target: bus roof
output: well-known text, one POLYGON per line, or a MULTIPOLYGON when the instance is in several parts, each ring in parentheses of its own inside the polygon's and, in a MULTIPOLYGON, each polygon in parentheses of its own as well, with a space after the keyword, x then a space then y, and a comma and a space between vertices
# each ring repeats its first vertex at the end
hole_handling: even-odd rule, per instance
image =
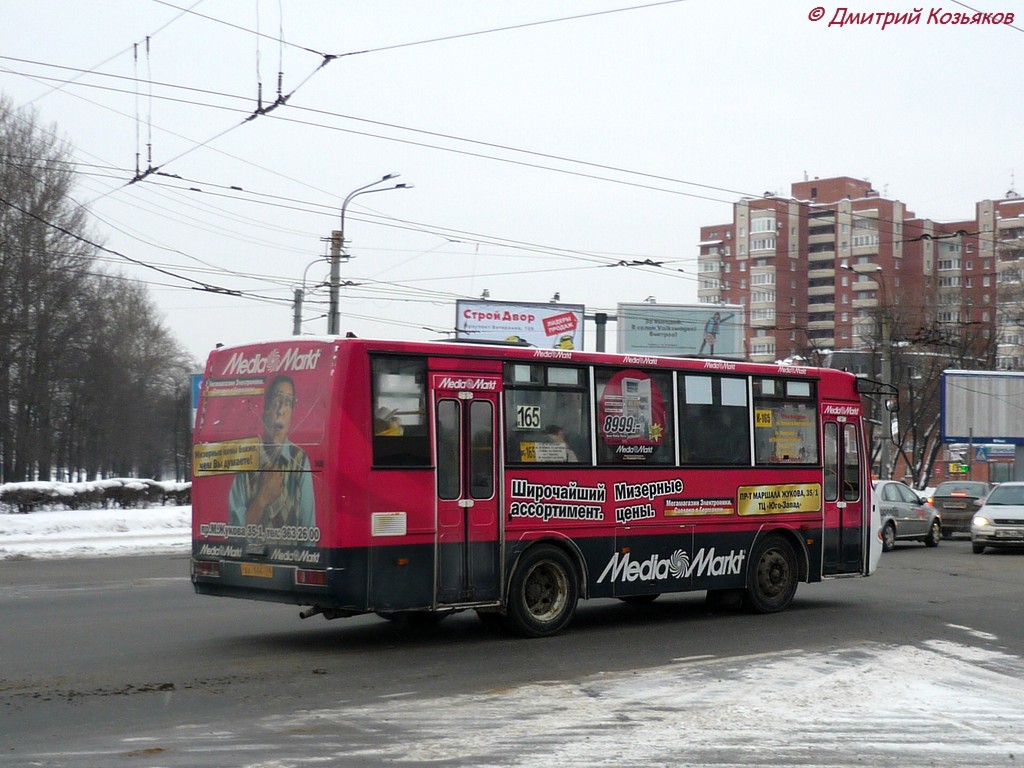
POLYGON ((301 344, 337 345, 340 350, 346 347, 363 347, 369 351, 435 356, 446 355, 459 357, 547 362, 562 361, 569 364, 588 364, 625 366, 662 367, 669 369, 702 369, 709 372, 759 375, 808 376, 819 378, 856 378, 851 372, 835 369, 795 365, 787 363, 754 363, 736 359, 713 357, 673 357, 611 352, 600 352, 538 347, 497 342, 452 340, 415 341, 304 335, 290 336, 216 348, 210 355, 219 355, 245 349, 301 344))

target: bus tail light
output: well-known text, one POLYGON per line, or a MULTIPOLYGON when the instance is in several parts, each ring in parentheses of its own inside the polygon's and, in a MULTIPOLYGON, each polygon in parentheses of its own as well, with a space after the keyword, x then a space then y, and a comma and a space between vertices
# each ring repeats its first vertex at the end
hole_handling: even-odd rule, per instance
POLYGON ((218 577, 222 576, 221 561, 213 561, 193 560, 192 565, 192 572, 194 576, 214 577, 218 577))
POLYGON ((322 570, 297 569, 295 572, 295 585, 327 586, 327 576, 326 571, 322 570))

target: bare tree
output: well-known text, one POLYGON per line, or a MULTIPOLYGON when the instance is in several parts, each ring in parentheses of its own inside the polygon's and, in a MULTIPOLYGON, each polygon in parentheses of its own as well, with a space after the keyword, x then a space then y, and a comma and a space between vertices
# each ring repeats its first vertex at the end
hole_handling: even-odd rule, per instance
POLYGON ((173 432, 161 423, 161 414, 173 409, 191 365, 157 317, 143 288, 95 269, 96 238, 88 236, 86 212, 72 198, 74 179, 69 148, 51 129, 40 129, 32 112, 14 109, 8 100, 0 97, 0 286, 0 467, 0 482, 73 475, 136 474, 159 475, 164 466, 174 465, 173 432))

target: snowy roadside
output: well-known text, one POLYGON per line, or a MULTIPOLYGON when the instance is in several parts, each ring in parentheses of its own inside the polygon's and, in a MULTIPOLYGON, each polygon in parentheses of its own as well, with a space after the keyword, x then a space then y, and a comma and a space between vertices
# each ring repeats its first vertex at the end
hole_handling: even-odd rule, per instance
POLYGON ((191 506, 144 508, 40 511, 24 514, 0 514, 0 560, 119 556, 145 554, 184 554, 189 551, 191 535, 191 506))

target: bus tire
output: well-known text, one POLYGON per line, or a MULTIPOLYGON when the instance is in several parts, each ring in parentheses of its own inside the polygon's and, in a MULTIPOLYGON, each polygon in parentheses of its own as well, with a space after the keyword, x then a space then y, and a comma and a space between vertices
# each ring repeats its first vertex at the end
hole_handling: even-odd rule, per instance
POLYGON ((749 564, 745 602, 748 608, 757 613, 771 613, 783 610, 790 605, 796 592, 799 576, 797 557, 792 544, 781 535, 767 535, 755 548, 749 564))
POLYGON ((566 627, 574 616, 578 599, 578 576, 574 563, 564 551, 552 545, 541 544, 530 548, 522 555, 510 582, 505 622, 510 630, 522 636, 534 638, 554 635, 566 627))

